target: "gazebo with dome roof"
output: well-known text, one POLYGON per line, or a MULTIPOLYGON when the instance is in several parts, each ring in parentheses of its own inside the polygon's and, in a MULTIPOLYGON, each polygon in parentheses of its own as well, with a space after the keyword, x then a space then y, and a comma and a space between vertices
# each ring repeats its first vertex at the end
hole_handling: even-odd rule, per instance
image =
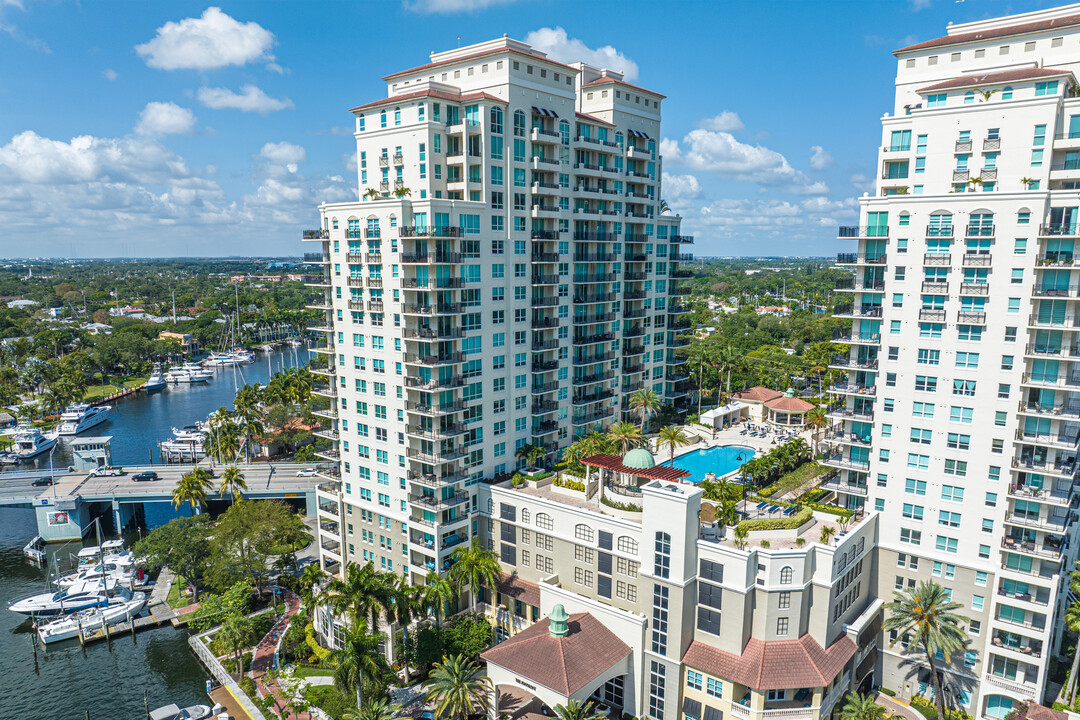
POLYGON ((786 426, 801 426, 805 424, 805 414, 816 406, 811 403, 796 397, 793 388, 789 387, 783 395, 774 399, 766 401, 764 405, 770 423, 786 426))
POLYGON ((601 484, 617 494, 640 498, 640 486, 655 480, 678 482, 690 476, 689 472, 676 467, 658 466, 654 457, 650 451, 644 448, 631 449, 622 459, 615 455, 601 454, 590 456, 581 460, 586 469, 586 485, 593 467, 599 471, 601 484))

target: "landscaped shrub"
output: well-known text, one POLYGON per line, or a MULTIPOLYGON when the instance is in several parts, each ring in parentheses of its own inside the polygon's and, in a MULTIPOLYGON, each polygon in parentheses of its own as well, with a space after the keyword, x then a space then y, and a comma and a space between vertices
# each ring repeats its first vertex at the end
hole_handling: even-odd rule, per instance
POLYGON ((896 692, 888 688, 883 687, 879 687, 879 691, 884 694, 890 697, 894 697, 896 692))
POLYGON ((304 698, 313 705, 320 708, 335 720, 340 720, 350 710, 356 711, 356 703, 355 694, 344 694, 332 685, 319 685, 315 686, 308 686, 303 692, 304 698))
POLYGON ((938 713, 934 703, 920 696, 916 696, 911 699, 910 705, 928 720, 936 720, 938 713))
POLYGON ((584 492, 585 490, 585 486, 584 482, 569 479, 557 478, 553 483, 556 487, 560 487, 572 490, 584 492))
POLYGON ((845 518, 849 518, 853 515, 853 511, 849 509, 813 502, 802 503, 811 509, 836 515, 845 518))
POLYGON ((605 495, 601 497, 601 501, 606 505, 613 508, 629 512, 642 512, 642 506, 631 503, 613 500, 605 495))
POLYGON ((785 518, 769 518, 749 520, 744 520, 738 524, 737 528, 744 528, 748 531, 756 531, 790 529, 796 529, 808 521, 812 518, 813 512, 810 508, 804 508, 792 516, 785 518))
POLYGON ((256 702, 259 700, 255 682, 251 677, 245 676, 238 681, 239 686, 249 698, 256 702))

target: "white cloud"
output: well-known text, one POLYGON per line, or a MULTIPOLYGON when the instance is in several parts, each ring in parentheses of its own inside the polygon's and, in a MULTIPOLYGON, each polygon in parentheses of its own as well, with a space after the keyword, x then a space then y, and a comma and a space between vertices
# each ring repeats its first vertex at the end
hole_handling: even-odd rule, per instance
POLYGON ((509 4, 516 0, 403 0, 402 6, 405 11, 427 14, 435 13, 440 14, 462 12, 473 12, 495 6, 509 4))
POLYGON ((288 98, 279 99, 271 97, 255 85, 243 85, 240 93, 236 93, 226 88, 214 88, 202 87, 198 90, 197 98, 204 106, 214 109, 236 109, 245 112, 256 112, 263 115, 286 109, 291 109, 295 107, 292 101, 288 98))
POLYGON ((744 125, 736 112, 726 110, 713 117, 704 119, 698 123, 698 127, 706 130, 730 132, 743 129, 744 125))
POLYGON ((909 0, 912 10, 916 12, 931 7, 931 0, 909 0))
POLYGON ((875 181, 871 178, 861 173, 856 173, 851 176, 850 181, 855 188, 863 192, 874 192, 875 188, 875 181))
POLYGON ((608 45, 593 49, 588 47, 582 40, 570 38, 563 27, 545 28, 529 32, 524 41, 556 61, 567 63, 581 61, 594 66, 621 72, 627 81, 637 80, 639 68, 636 63, 612 46, 608 45))
POLYGON ((682 160, 682 156, 678 141, 670 138, 662 138, 660 144, 660 155, 666 160, 673 163, 677 163, 682 160))
POLYGON ((107 69, 102 72, 102 77, 108 80, 112 81, 117 79, 118 75, 116 71, 112 69, 107 69))
POLYGON ((199 18, 186 18, 177 22, 170 21, 157 29, 156 36, 146 43, 134 47, 149 67, 166 70, 189 69, 203 70, 231 66, 242 66, 250 62, 261 60, 272 61, 273 57, 269 52, 275 41, 273 34, 255 22, 241 23, 215 7, 208 7, 199 18))
POLYGON ((136 132, 143 135, 190 134, 194 131, 196 119, 192 111, 170 102, 149 102, 141 112, 135 127, 136 132))
POLYGON ((702 188, 698 178, 691 174, 673 175, 665 172, 662 177, 663 197, 668 201, 672 208, 679 208, 688 207, 691 200, 698 198, 702 192, 702 188))
POLYGON ((833 163, 833 157, 820 146, 811 146, 810 166, 817 170, 825 169, 833 163))
POLYGON ((777 186, 786 188, 793 192, 807 194, 828 193, 828 187, 823 182, 814 182, 803 173, 793 168, 784 155, 763 146, 739 142, 731 133, 696 129, 686 135, 681 144, 665 140, 661 145, 665 158, 696 170, 712 171, 738 180, 755 182, 767 186, 777 186))
POLYGON ((354 152, 342 155, 342 162, 347 171, 354 173, 356 173, 358 169, 358 162, 356 153, 354 152))
POLYGON ((275 143, 267 142, 262 148, 260 152, 260 157, 275 163, 286 164, 296 164, 306 160, 306 150, 301 146, 286 142, 275 143))

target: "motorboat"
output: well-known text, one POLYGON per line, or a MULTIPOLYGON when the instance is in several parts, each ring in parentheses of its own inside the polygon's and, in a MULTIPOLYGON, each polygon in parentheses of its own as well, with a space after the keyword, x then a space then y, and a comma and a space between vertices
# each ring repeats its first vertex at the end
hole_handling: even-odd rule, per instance
POLYGON ((211 365, 232 365, 249 364, 254 362, 254 356, 248 351, 241 349, 238 349, 226 352, 211 352, 205 362, 211 365))
POLYGON ((203 720, 210 717, 212 710, 210 706, 204 705, 193 705, 182 709, 174 703, 152 710, 149 716, 149 720, 203 720))
POLYGON ((165 387, 167 383, 162 372, 160 364, 155 363, 152 372, 143 387, 146 392, 150 393, 159 391, 165 387))
POLYGON ((138 616, 145 606, 147 597, 144 592, 136 592, 129 595, 119 593, 109 598, 107 605, 71 614, 41 625, 38 629, 38 635, 42 642, 47 644, 77 637, 85 629, 99 628, 104 625, 111 626, 138 616))
POLYGON ((61 416, 57 431, 60 435, 67 436, 76 435, 100 424, 108 420, 112 407, 107 405, 100 405, 96 406, 82 403, 69 406, 61 416))
POLYGON ((174 438, 159 443, 160 450, 163 454, 174 455, 184 458, 195 460, 205 457, 204 444, 206 440, 206 431, 202 423, 181 429, 172 428, 174 438))
POLYGON ((43 539, 39 536, 35 536, 24 548, 24 555, 35 562, 43 562, 46 560, 45 543, 43 539))
POLYGON ((7 606, 14 612, 34 617, 50 616, 90 609, 94 607, 108 605, 110 597, 118 593, 125 594, 130 600, 130 592, 121 587, 113 580, 106 579, 79 583, 63 590, 38 594, 15 601, 7 606))
POLYGON ((125 557, 121 560, 112 559, 101 563, 83 566, 76 572, 63 576, 55 582, 62 588, 68 588, 80 583, 91 581, 100 581, 103 577, 111 579, 129 587, 135 577, 134 563, 133 558, 125 557))
POLYGON ((43 433, 38 428, 24 425, 17 428, 13 438, 13 452, 19 459, 27 459, 35 457, 50 450, 56 445, 58 437, 57 432, 43 433))
POLYGON ((103 560, 107 562, 117 562, 123 564, 134 564, 134 552, 125 548, 123 539, 106 540, 99 545, 82 547, 76 557, 80 568, 97 563, 103 560))
POLYGON ((168 370, 164 377, 167 382, 179 384, 186 384, 206 382, 210 379, 211 375, 202 371, 194 372, 188 370, 182 367, 173 367, 168 370))
POLYGON ((190 373, 191 373, 193 377, 204 377, 207 379, 213 378, 214 374, 212 370, 198 363, 192 362, 186 362, 180 367, 190 373))

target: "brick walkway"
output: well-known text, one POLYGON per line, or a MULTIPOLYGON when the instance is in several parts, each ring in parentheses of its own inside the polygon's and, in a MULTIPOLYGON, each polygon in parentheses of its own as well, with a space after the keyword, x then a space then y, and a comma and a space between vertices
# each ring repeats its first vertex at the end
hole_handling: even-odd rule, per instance
MULTIPOLYGON (((283 590, 283 596, 287 609, 285 614, 260 641, 254 651, 252 662, 252 674, 259 692, 263 696, 273 695, 280 705, 285 699, 277 682, 266 677, 266 673, 272 668, 275 650, 281 635, 287 627, 289 621, 300 609, 300 598, 288 590, 283 590)), ((292 716, 296 720, 314 720, 312 715, 306 712, 302 712, 292 716)))

